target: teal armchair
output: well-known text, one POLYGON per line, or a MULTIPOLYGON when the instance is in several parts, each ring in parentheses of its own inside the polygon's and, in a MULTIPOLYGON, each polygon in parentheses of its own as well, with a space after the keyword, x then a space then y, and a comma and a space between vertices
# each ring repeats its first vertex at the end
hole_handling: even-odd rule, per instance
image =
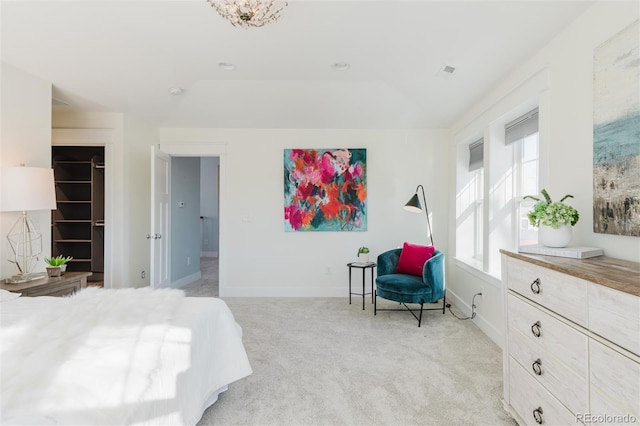
POLYGON ((422 276, 395 273, 402 249, 393 249, 379 255, 377 259, 377 273, 374 303, 374 316, 378 311, 401 310, 406 309, 377 309, 377 297, 401 303, 418 321, 418 325, 420 328, 423 310, 441 310, 445 314, 446 300, 445 271, 445 261, 444 254, 437 249, 433 256, 423 265, 422 276), (436 303, 442 299, 442 307, 424 309, 424 304, 436 303), (420 304, 419 317, 407 304, 420 304))

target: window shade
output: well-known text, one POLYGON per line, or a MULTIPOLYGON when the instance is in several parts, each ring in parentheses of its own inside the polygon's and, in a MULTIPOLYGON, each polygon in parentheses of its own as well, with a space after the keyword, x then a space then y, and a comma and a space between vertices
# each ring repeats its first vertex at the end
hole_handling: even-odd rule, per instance
POLYGON ((474 142, 469 145, 469 171, 477 170, 483 167, 483 146, 484 140, 482 138, 474 142))
POLYGON ((538 132, 538 108, 537 108, 510 122, 505 125, 505 144, 507 145, 522 139, 530 135, 538 132))

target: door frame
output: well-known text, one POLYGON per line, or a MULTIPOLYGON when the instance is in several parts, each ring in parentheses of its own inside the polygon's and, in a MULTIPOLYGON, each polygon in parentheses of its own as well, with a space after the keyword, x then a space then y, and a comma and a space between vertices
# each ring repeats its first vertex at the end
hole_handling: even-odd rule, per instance
POLYGON ((51 142, 52 146, 97 146, 104 147, 105 161, 105 177, 104 200, 105 213, 104 240, 104 269, 103 288, 114 288, 113 284, 114 270, 114 257, 113 252, 115 211, 114 194, 116 169, 116 165, 114 159, 115 131, 111 128, 52 128, 51 137, 51 142))
MULTIPOLYGON (((162 143, 158 144, 159 150, 172 157, 176 156, 183 157, 218 157, 220 174, 219 177, 219 251, 218 255, 219 263, 219 296, 223 297, 226 286, 226 273, 227 269, 226 260, 226 253, 223 247, 225 247, 226 235, 225 227, 223 226, 225 215, 224 201, 226 198, 226 169, 225 164, 226 144, 216 143, 177 143, 162 143)), ((171 260, 171 253, 169 252, 169 263, 171 260)))

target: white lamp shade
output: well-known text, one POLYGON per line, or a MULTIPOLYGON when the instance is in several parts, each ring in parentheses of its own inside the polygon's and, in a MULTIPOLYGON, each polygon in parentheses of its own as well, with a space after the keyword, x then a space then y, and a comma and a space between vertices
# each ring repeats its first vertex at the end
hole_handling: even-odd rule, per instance
POLYGON ((8 212, 13 211, 54 210, 57 208, 56 201, 53 170, 49 168, 25 167, 7 167, 5 168, 0 168, 0 211, 8 212))

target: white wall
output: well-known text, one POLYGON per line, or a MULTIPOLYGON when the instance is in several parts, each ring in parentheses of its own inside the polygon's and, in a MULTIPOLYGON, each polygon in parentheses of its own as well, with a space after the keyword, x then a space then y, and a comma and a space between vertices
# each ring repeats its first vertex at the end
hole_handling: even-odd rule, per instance
POLYGON ((150 229, 150 146, 157 143, 157 129, 134 117, 120 113, 104 112, 78 112, 61 111, 53 113, 52 128, 91 129, 113 129, 113 144, 109 148, 111 156, 107 158, 107 170, 111 175, 106 177, 107 184, 105 196, 105 226, 111 228, 111 240, 105 239, 105 250, 112 260, 105 268, 110 268, 112 288, 140 287, 149 285, 149 241, 145 238, 150 229))
POLYGON ((424 184, 433 221, 435 245, 447 253, 448 195, 446 146, 449 132, 442 130, 405 131, 401 130, 285 130, 180 129, 160 129, 160 143, 225 143, 225 154, 221 157, 220 242, 220 296, 331 296, 346 297, 348 282, 346 263, 355 260, 358 246, 368 245, 374 255, 408 241, 423 243, 428 242, 425 217, 405 212, 402 207, 413 194, 418 184, 424 184), (283 152, 284 148, 367 148, 368 214, 368 232, 284 232, 284 209, 283 152))
MULTIPOLYGON (((0 167, 9 167, 23 165, 34 167, 51 167, 51 84, 2 62, 0 66, 1 81, 0 89, 0 167)), ((13 254, 6 239, 7 234, 21 215, 17 212, 0 213, 0 278, 7 278, 19 272, 15 265, 7 261, 13 254)), ((49 256, 51 252, 51 211, 34 211, 28 213, 32 221, 42 234, 43 254, 32 272, 45 272, 45 266, 42 260, 44 256, 49 256)))
POLYGON ((124 146, 124 180, 125 184, 123 194, 125 194, 124 209, 125 214, 124 223, 125 258, 122 262, 125 266, 122 283, 124 287, 138 287, 150 285, 149 276, 150 254, 150 240, 146 240, 146 236, 151 230, 150 220, 151 210, 151 178, 150 174, 151 160, 151 152, 150 147, 158 143, 158 129, 131 115, 125 113, 123 134, 124 146))
MULTIPOLYGON (((604 248, 605 255, 640 262, 640 238, 634 237, 597 234, 592 231, 592 213, 593 191, 592 187, 593 123, 593 53, 595 48, 638 18, 640 14, 638 2, 599 2, 589 9, 530 60, 503 78, 501 84, 493 89, 456 122, 452 129, 453 141, 459 141, 487 127, 495 120, 499 120, 513 108, 519 105, 513 101, 527 102, 536 97, 541 100, 541 131, 541 187, 548 189, 551 194, 573 194, 572 205, 578 209, 581 215, 580 221, 574 228, 572 244, 604 248)), ((498 343, 502 344, 502 307, 500 282, 457 261, 451 271, 449 283, 454 302, 468 309, 473 294, 484 287, 484 294, 478 305, 477 324, 498 343)), ((451 222, 450 227, 452 246, 455 240, 455 224, 451 222)), ((455 165, 455 144, 452 142, 452 160, 450 164, 455 165)), ((455 186, 450 186, 453 198, 455 186)))

